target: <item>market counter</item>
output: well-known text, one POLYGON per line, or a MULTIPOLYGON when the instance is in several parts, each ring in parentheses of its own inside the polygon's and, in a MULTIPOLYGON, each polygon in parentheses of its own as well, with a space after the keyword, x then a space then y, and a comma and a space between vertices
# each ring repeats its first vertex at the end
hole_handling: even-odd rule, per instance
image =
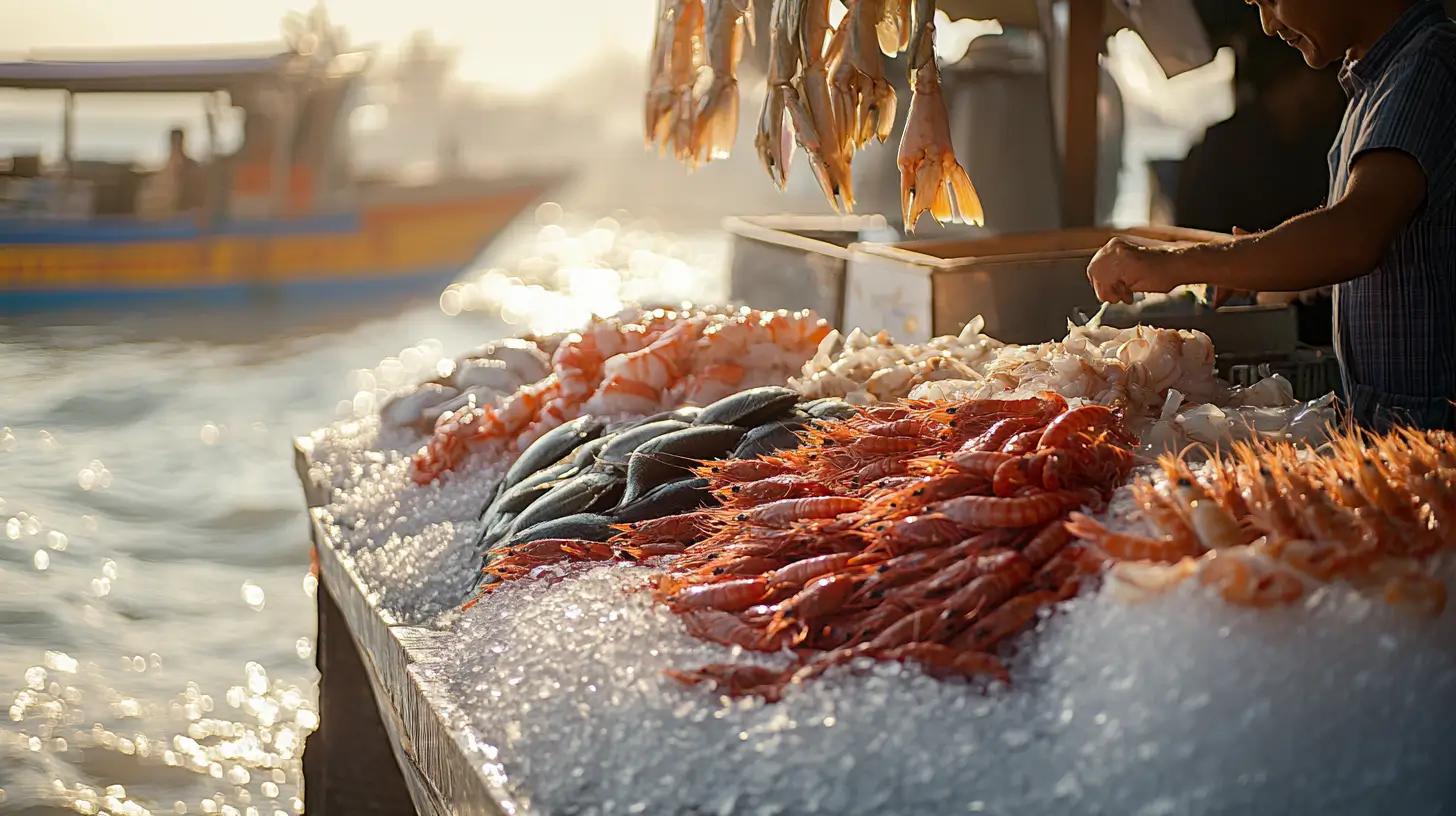
POLYGON ((317 664, 320 674, 320 727, 308 738, 304 761, 306 813, 333 816, 376 813, 481 814, 492 816, 512 812, 491 787, 484 767, 476 765, 445 724, 446 697, 433 681, 429 669, 443 631, 397 624, 387 610, 381 609, 321 520, 320 511, 328 490, 309 475, 310 439, 295 440, 296 463, 308 502, 312 540, 318 563, 318 609, 317 664))

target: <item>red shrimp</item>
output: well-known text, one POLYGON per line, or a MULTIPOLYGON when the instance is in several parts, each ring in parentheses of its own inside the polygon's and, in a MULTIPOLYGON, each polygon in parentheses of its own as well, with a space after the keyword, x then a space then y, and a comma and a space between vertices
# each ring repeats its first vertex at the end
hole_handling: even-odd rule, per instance
POLYGON ((564 540, 561 545, 561 550, 572 559, 582 561, 600 562, 613 560, 616 554, 612 548, 605 543, 583 540, 564 540))
POLYGON ((1036 621, 1042 609, 1059 601, 1058 593, 1044 590, 1015 596, 992 611, 978 618, 970 627, 950 642, 951 648, 978 651, 988 651, 1006 638, 1019 632, 1036 621))
POLYGON ((713 610, 688 611, 681 616, 689 635, 699 639, 730 646, 738 646, 751 651, 776 652, 784 646, 784 639, 769 635, 744 623, 735 615, 725 612, 713 610))
POLYGON ((754 459, 752 460, 734 460, 707 463, 693 469, 695 475, 719 483, 752 482, 791 472, 791 468, 780 462, 767 459, 754 459))
POLYGON ((1005 569, 1015 560, 1023 558, 1020 554, 1012 550, 1003 551, 964 558, 946 567, 925 581, 916 584, 915 588, 929 595, 959 588, 978 577, 1005 569))
POLYGON ((1088 503, 1093 498, 1084 491, 1058 491, 1028 496, 1008 498, 975 496, 967 496, 930 505, 930 511, 941 514, 968 529, 989 529, 1003 527, 1027 527, 1043 525, 1067 511, 1088 503))
POLYGON ((629 560, 642 560, 656 557, 681 554, 687 547, 686 543, 667 541, 660 541, 641 545, 626 545, 618 548, 619 556, 629 560))
POLYGON ((1028 457, 1021 456, 1008 460, 998 467, 992 481, 992 492, 999 497, 1009 497, 1015 495, 1024 488, 1030 486, 1040 487, 1040 484, 1032 479, 1030 473, 1030 461, 1028 457))
POLYGON ((736 521, 767 527, 786 528, 798 521, 814 519, 830 519, 861 509, 863 501, 856 498, 833 496, 811 498, 784 499, 753 508, 734 517, 736 521))
POLYGON ((1051 561, 1053 557, 1059 554, 1074 537, 1061 520, 1054 520, 1046 524, 1021 550, 1022 554, 1033 567, 1039 568, 1051 561))
POLYGON ((950 461, 957 468, 967 474, 991 480, 1000 466, 1017 458, 1009 454, 997 450, 993 451, 967 450, 963 448, 951 457, 950 461))
POLYGON ((784 672, 761 666, 729 664, 711 664, 692 671, 665 669, 664 674, 686 685, 696 685, 710 682, 729 697, 761 696, 769 703, 777 702, 781 697, 785 679, 784 672))
POLYGON ((612 550, 604 544, 566 539, 544 539, 527 543, 502 552, 483 570, 487 574, 507 579, 519 577, 540 566, 570 561, 600 561, 611 560, 614 556, 612 550))
POLYGON ((690 512, 628 524, 614 525, 614 529, 622 531, 619 535, 613 537, 610 543, 637 545, 662 542, 689 543, 702 538, 711 533, 713 528, 712 522, 704 513, 690 512))
POLYGON ((876 531, 883 534, 871 544, 869 549, 878 552, 887 552, 891 555, 899 555, 915 550, 945 545, 960 540, 963 536, 960 525, 956 521, 939 514, 926 514, 905 518, 883 526, 876 531))
POLYGON ((870 484, 885 478, 905 473, 909 468, 909 461, 901 457, 889 457, 866 465, 856 473, 856 482, 861 485, 870 484))
MULTIPOLYGON (((1087 485, 1102 486, 1121 483, 1141 460, 1139 456, 1126 448, 1111 444, 1099 444, 1092 447, 1060 451, 1067 456, 1056 460, 1049 460, 1049 467, 1062 488, 1087 485)), ((1044 474, 1043 483, 1047 480, 1044 474)))
POLYGON ((852 453, 860 457, 883 457, 916 452, 926 446, 926 442, 918 438, 899 436, 863 436, 848 447, 852 453))
POLYGON ((912 412, 908 405, 902 403, 898 404, 879 404, 860 408, 861 415, 878 423, 886 423, 898 421, 909 418, 912 412))
POLYGON ((1152 561, 1167 563, 1176 563, 1187 557, 1199 555, 1204 549, 1196 537, 1189 535, 1167 536, 1156 538, 1114 532, 1095 520, 1083 514, 1073 512, 1064 526, 1073 535, 1089 543, 1109 556, 1119 560, 1152 561))
POLYGON ((1036 572, 1027 588, 1031 591, 1053 591, 1064 599, 1072 597, 1080 586, 1080 582, 1086 571, 1078 562, 1078 557, 1069 549, 1065 549, 1060 553, 1051 559, 1036 572))
POLYGON ((794 637, 795 642, 802 641, 812 620, 825 617, 839 611, 852 596, 860 578, 854 575, 840 574, 817 579, 793 596, 780 604, 777 612, 766 630, 769 635, 774 636, 792 627, 797 627, 799 633, 794 637))
MULTIPOLYGON (((940 553, 925 550, 920 550, 891 558, 874 565, 872 571, 861 587, 861 593, 870 599, 878 599, 888 590, 920 579, 934 572, 936 568, 935 562, 940 553)), ((856 556, 849 561, 851 566, 864 565, 863 556, 856 556)))
POLYGON ((1039 446, 1040 440, 1044 432, 1041 428, 1021 432, 1010 438, 1001 448, 1001 452, 1017 456, 1023 456, 1036 451, 1039 446))
POLYGON ((783 565, 783 559, 771 557, 746 555, 722 560, 716 560, 711 564, 699 569, 704 570, 713 575, 757 576, 772 572, 783 565))
MULTIPOLYGON (((900 474, 878 478, 871 483, 863 485, 861 493, 868 493, 876 491, 890 492, 907 488, 928 477, 900 474)), ((883 460, 881 464, 899 460, 883 460)), ((875 467, 871 465, 866 467, 875 467)))
POLYGON ((673 594, 667 600, 675 612, 711 609, 727 612, 741 611, 763 601, 767 593, 767 578, 756 577, 691 586, 673 594))
POLYGON ((835 553, 801 560, 775 570, 770 577, 770 586, 781 585, 801 586, 814 580, 839 571, 849 566, 853 555, 849 553, 835 553))
POLYGON ((998 421, 982 434, 960 446, 960 451, 1000 451, 1006 443, 1018 434, 1044 427, 1045 422, 1037 417, 1017 416, 998 421))
POLYGON ((942 605, 936 605, 922 608, 902 617, 868 642, 866 648, 873 651, 891 649, 911 643, 920 642, 929 636, 937 628, 943 611, 942 605))
POLYGON ((999 416, 1014 417, 1018 416, 1049 415, 1053 416, 1066 410, 1067 404, 1064 398, 1054 392, 1046 391, 1035 397, 1007 400, 1001 399, 967 400, 951 409, 957 421, 980 417, 999 416))
POLYGON ((1118 417, 1109 407, 1091 403, 1068 411, 1060 415, 1047 426, 1038 445, 1043 448, 1064 448, 1083 443, 1100 432, 1114 430, 1118 423, 1118 417))
POLYGON ((930 503, 967 494, 984 486, 985 479, 967 474, 949 474, 945 476, 914 479, 905 486, 872 499, 865 510, 881 518, 897 514, 913 513, 930 503))
POLYGON ((936 569, 944 569, 967 558, 1017 546, 1025 535, 1023 530, 1015 528, 999 528, 977 534, 941 551, 937 556, 935 563, 936 569))
POLYGON ((871 435, 886 437, 909 437, 922 438, 935 436, 939 434, 939 430, 933 425, 921 417, 911 417, 901 420, 871 425, 864 431, 871 435))
POLYGON ((741 483, 716 491, 719 497, 726 506, 752 506, 785 499, 818 497, 830 495, 830 490, 820 482, 805 479, 797 475, 785 474, 753 482, 741 483))
POLYGON ((959 615, 974 615, 994 609, 1006 601, 1031 579, 1033 571, 1029 562, 1018 554, 1017 558, 1008 560, 1001 569, 978 577, 948 597, 944 603, 944 609, 959 615))

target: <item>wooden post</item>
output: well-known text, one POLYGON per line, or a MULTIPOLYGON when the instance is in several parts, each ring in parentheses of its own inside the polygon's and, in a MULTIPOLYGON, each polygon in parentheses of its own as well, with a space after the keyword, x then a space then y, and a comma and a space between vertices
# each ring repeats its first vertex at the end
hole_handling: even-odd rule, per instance
POLYGON ((204 108, 208 145, 208 161, 215 165, 219 159, 218 142, 218 120, 220 113, 220 101, 218 92, 214 92, 207 95, 204 99, 204 108))
POLYGON ((1069 228, 1093 226, 1096 220, 1097 166, 1099 149, 1097 104, 1100 78, 1099 57, 1105 38, 1103 20, 1105 0, 1068 0, 1069 12, 1065 57, 1063 69, 1066 73, 1062 190, 1063 226, 1069 228))
POLYGON ((311 816, 389 816, 416 812, 406 782, 391 747, 392 739, 384 725, 364 660, 326 583, 320 580, 317 590, 318 628, 315 644, 317 668, 320 674, 320 726, 306 738, 303 765, 305 811, 311 816))
POLYGON ((273 217, 280 218, 286 213, 291 198, 292 176, 292 153, 295 130, 297 100, 294 87, 290 83, 278 91, 276 114, 274 121, 275 135, 272 155, 271 186, 273 217))
POLYGON ((65 178, 68 184, 73 174, 74 115, 75 93, 69 89, 65 93, 64 104, 62 144, 62 157, 65 178))

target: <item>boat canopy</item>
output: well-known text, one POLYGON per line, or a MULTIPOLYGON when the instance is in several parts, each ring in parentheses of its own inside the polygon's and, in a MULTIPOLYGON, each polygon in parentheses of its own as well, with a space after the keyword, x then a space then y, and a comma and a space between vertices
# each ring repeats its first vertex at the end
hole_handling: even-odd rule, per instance
MULTIPOLYGON (((76 93, 199 93, 242 90, 289 76, 310 74, 318 70, 311 56, 288 51, 262 55, 182 58, 157 54, 130 59, 69 58, 65 59, 31 59, 15 62, 0 62, 0 88, 64 90, 76 93)), ((363 53, 351 53, 334 56, 323 71, 327 75, 337 77, 359 72, 368 60, 363 53)))

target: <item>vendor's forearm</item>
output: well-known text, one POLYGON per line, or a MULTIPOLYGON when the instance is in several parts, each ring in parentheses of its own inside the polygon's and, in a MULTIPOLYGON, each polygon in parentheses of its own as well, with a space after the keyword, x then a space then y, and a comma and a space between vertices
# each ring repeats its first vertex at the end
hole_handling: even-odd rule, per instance
POLYGON ((1273 230, 1224 243, 1203 245, 1170 251, 1180 257, 1177 267, 1180 285, 1204 283, 1237 289, 1265 291, 1300 291, 1343 283, 1368 273, 1378 264, 1383 246, 1356 212, 1337 204, 1291 219, 1273 230))

